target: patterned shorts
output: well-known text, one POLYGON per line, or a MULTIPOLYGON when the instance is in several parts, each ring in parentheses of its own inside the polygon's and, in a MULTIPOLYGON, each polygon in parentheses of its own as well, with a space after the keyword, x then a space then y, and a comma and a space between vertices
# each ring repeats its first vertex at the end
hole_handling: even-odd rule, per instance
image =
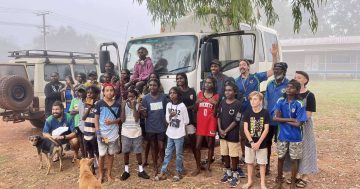
POLYGON ((277 142, 278 158, 280 158, 281 159, 285 157, 286 153, 289 152, 290 158, 295 160, 296 159, 300 159, 302 158, 303 150, 303 142, 285 142, 279 141, 277 142))

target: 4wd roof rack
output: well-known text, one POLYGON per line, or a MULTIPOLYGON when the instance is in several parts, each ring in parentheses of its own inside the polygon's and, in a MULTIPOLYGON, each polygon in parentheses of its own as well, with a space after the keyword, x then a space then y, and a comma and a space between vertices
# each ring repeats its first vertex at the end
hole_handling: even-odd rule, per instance
POLYGON ((96 62, 96 58, 97 58, 95 53, 73 52, 71 51, 63 51, 43 50, 38 50, 34 49, 36 50, 25 50, 13 51, 9 51, 10 54, 9 57, 14 57, 15 59, 22 58, 63 58, 82 59, 94 59, 96 62))

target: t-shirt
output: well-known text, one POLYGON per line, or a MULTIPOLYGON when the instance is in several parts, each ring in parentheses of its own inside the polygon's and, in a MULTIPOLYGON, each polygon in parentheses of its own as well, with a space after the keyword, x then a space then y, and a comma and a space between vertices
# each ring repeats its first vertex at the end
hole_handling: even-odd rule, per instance
POLYGON ((169 124, 166 133, 167 136, 172 139, 178 139, 186 135, 185 129, 185 125, 189 124, 189 119, 187 111, 187 109, 184 103, 177 104, 173 104, 169 102, 166 107, 166 113, 165 117, 168 124, 169 124), (170 113, 171 112, 176 112, 176 115, 170 119, 169 117, 170 113))
POLYGON ((142 106, 147 109, 146 110, 147 114, 145 127, 145 131, 148 133, 165 133, 166 129, 166 122, 165 117, 166 109, 166 105, 168 101, 166 95, 162 93, 159 93, 157 98, 155 99, 149 94, 145 95, 142 101, 142 106))
MULTIPOLYGON (((125 109, 125 122, 122 123, 122 126, 121 135, 130 138, 136 138, 142 135, 142 131, 140 125, 140 119, 137 121, 135 121, 135 119, 133 115, 134 114, 134 110, 130 108, 128 104, 126 104, 125 109)), ((138 110, 139 104, 136 104, 136 110, 138 110)))
MULTIPOLYGON (((79 102, 82 101, 78 98, 73 98, 70 105, 69 112, 74 111, 79 111, 79 102)), ((73 117, 74 121, 74 126, 77 127, 79 126, 80 118, 79 113, 75 115, 73 115, 74 119, 73 117)))
POLYGON ((74 123, 71 115, 64 113, 62 118, 61 121, 58 121, 58 119, 54 118, 53 115, 50 116, 46 119, 45 124, 43 130, 44 133, 48 133, 51 134, 53 133, 51 132, 60 127, 67 127, 69 128, 67 132, 64 133, 64 135, 70 134, 71 133, 75 131, 74 123))
MULTIPOLYGON (((307 119, 305 108, 302 101, 301 100, 297 100, 295 99, 290 102, 288 102, 287 98, 281 97, 276 104, 272 111, 271 115, 274 116, 276 110, 280 111, 283 118, 293 118, 300 122, 305 122, 307 119)), ((302 132, 301 127, 296 127, 286 123, 282 122, 279 125, 278 141, 295 142, 301 142, 302 140, 302 132)))
POLYGON ((219 137, 222 139, 224 139, 231 142, 239 142, 239 125, 241 118, 241 103, 240 101, 236 99, 235 101, 230 104, 227 103, 225 99, 221 101, 219 109, 219 117, 221 121, 221 129, 224 130, 228 128, 232 122, 236 122, 236 126, 230 131, 229 131, 225 137, 226 138, 219 137))
MULTIPOLYGON (((183 91, 180 90, 180 91, 182 98, 182 100, 186 107, 192 106, 195 105, 196 101, 196 93, 194 89, 192 88, 187 89, 189 90, 183 91)), ((195 124, 195 120, 194 111, 190 109, 187 109, 188 113, 189 121, 190 124, 195 124)))
POLYGON ((312 112, 316 112, 316 101, 315 97, 313 93, 309 91, 304 92, 306 93, 300 93, 300 96, 303 100, 304 104, 306 107, 306 111, 312 112))
POLYGON ((108 138, 110 142, 112 142, 116 140, 119 136, 119 128, 118 124, 106 125, 105 122, 106 119, 114 120, 120 117, 121 110, 121 106, 119 102, 118 101, 114 101, 114 103, 109 107, 104 100, 101 100, 96 103, 95 107, 96 111, 94 114, 99 115, 99 119, 100 131, 102 137, 108 138), (110 111, 110 108, 115 112, 116 116, 110 111))
MULTIPOLYGON (((95 114, 96 110, 95 107, 91 107, 91 108, 88 115, 87 116, 84 122, 84 130, 83 135, 84 133, 84 139, 88 141, 92 140, 95 136, 95 120, 94 122, 95 114)), ((85 108, 85 110, 86 112, 88 108, 85 108)))
MULTIPOLYGON (((249 131, 254 142, 257 142, 260 138, 265 128, 265 124, 269 124, 269 114, 267 110, 266 109, 262 109, 260 112, 256 113, 254 112, 252 108, 245 113, 244 120, 244 122, 248 123, 248 131, 249 131)), ((259 148, 262 149, 262 148, 266 148, 266 140, 264 139, 259 148)), ((251 148, 251 146, 248 139, 246 137, 246 142, 245 144, 246 146, 251 148)))
MULTIPOLYGON (((275 80, 271 80, 268 84, 266 89, 265 98, 265 109, 267 109, 270 116, 271 111, 280 97, 283 97, 286 91, 286 88, 288 83, 288 79, 284 78, 284 80, 279 84, 277 84, 275 80)), ((277 126, 278 123, 273 121, 271 115, 270 118, 270 125, 273 126, 277 126)))
POLYGON ((245 112, 246 110, 251 108, 249 99, 248 98, 250 93, 254 91, 259 91, 260 89, 260 83, 263 81, 267 80, 267 72, 260 72, 253 74, 249 74, 249 75, 246 79, 241 77, 241 76, 237 78, 235 82, 238 88, 239 92, 239 93, 243 94, 244 102, 243 100, 242 108, 242 112, 245 112))

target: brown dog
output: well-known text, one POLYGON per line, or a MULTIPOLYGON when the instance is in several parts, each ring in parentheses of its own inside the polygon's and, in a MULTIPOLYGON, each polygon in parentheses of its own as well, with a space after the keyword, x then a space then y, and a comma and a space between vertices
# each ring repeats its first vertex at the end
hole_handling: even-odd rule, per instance
POLYGON ((99 182, 93 174, 90 168, 93 163, 94 159, 95 158, 90 159, 86 158, 84 158, 80 160, 76 160, 79 162, 80 171, 79 180, 79 188, 82 189, 101 189, 103 188, 100 181, 99 182))
POLYGON ((42 137, 38 135, 34 135, 29 137, 29 140, 33 146, 36 146, 40 162, 39 170, 43 168, 42 157, 42 153, 44 153, 46 155, 48 164, 48 168, 46 174, 47 175, 49 174, 51 167, 52 164, 51 161, 52 160, 54 155, 57 154, 59 158, 60 164, 60 170, 58 171, 62 171, 63 167, 62 162, 62 157, 63 149, 61 145, 60 145, 55 141, 42 137))

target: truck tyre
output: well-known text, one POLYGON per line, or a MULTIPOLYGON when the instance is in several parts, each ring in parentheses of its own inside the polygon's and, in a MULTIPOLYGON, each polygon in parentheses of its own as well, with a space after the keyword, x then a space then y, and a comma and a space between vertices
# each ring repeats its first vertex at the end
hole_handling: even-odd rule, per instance
POLYGON ((17 111, 26 109, 32 102, 34 95, 33 88, 30 82, 26 79, 20 76, 12 75, 8 75, 10 76, 5 76, 1 78, 0 79, 0 108, 8 110, 15 110, 17 111))
POLYGON ((32 125, 37 128, 42 129, 43 129, 45 122, 45 120, 41 119, 35 119, 33 120, 29 120, 32 125))

